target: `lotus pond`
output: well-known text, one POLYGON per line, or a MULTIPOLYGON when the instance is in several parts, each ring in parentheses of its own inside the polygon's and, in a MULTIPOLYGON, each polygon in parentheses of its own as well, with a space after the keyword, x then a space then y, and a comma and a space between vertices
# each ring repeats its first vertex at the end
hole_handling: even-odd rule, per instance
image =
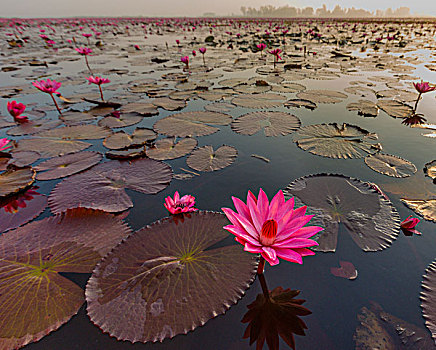
MULTIPOLYGON (((436 122, 435 109, 436 55, 436 23, 422 20, 360 22, 299 20, 84 18, 80 19, 0 20, 0 140, 4 138, 0 157, 0 349, 256 349, 435 349, 436 331, 436 122), (318 245, 294 250, 305 256, 301 265, 284 260, 259 272, 260 254, 248 253, 224 227, 231 224, 221 208, 235 208, 232 196, 245 200, 249 190, 257 197, 261 188, 271 200, 278 191, 313 216, 309 224, 324 228, 313 237, 318 245), (176 193, 195 196, 195 211, 171 216, 163 203, 176 193)), ((272 223, 264 232, 278 232, 272 223)))

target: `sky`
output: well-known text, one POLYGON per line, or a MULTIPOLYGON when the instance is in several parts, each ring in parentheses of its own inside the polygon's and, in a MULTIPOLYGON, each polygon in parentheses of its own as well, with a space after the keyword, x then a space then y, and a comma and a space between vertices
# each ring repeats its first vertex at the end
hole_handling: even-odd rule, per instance
POLYGON ((240 10, 241 6, 257 8, 262 5, 307 7, 319 8, 325 3, 330 10, 337 4, 343 7, 351 7, 362 8, 372 11, 379 9, 385 10, 390 7, 394 9, 403 6, 409 7, 412 14, 420 14, 436 16, 436 0, 367 0, 363 2, 359 0, 0 0, 0 17, 61 17, 84 16, 144 16, 148 17, 159 16, 200 16, 206 13, 213 13, 221 15, 241 14, 240 10))

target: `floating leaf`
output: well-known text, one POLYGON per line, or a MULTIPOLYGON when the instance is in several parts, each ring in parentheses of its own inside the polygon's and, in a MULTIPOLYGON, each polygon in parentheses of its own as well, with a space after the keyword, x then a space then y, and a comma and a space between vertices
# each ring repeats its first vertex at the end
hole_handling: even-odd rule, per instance
POLYGON ((357 126, 344 123, 341 126, 335 123, 323 124, 310 125, 300 128, 294 137, 294 141, 301 148, 313 154, 333 158, 361 158, 368 154, 373 154, 381 150, 381 145, 378 143, 372 143, 369 141, 377 139, 377 135, 369 132, 357 126))
POLYGON ((140 147, 142 148, 136 149, 118 150, 110 151, 105 154, 108 159, 123 160, 129 160, 144 157, 146 156, 146 151, 145 147, 140 147))
POLYGON ((37 180, 51 180, 66 177, 87 169, 100 162, 102 156, 100 153, 92 151, 86 151, 84 152, 74 153, 49 159, 37 165, 35 168, 39 173, 37 175, 37 180))
POLYGON ((315 218, 324 229, 319 235, 318 246, 313 249, 327 252, 336 250, 339 223, 343 223, 355 243, 364 251, 377 251, 387 248, 397 236, 399 232, 399 215, 391 203, 367 183, 341 175, 319 174, 302 177, 293 181, 284 191, 285 195, 289 197, 295 196, 315 214, 315 218))
POLYGON ((196 111, 194 112, 185 112, 177 113, 159 120, 153 126, 157 132, 171 137, 203 136, 212 134, 218 131, 218 128, 210 125, 228 125, 232 120, 232 116, 222 113, 203 111, 196 111))
POLYGON ((118 243, 129 234, 129 227, 109 213, 85 209, 74 209, 60 215, 33 222, 15 230, 0 235, 0 306, 0 349, 16 349, 41 338, 58 328, 76 314, 84 301, 83 289, 58 273, 63 272, 90 273, 98 261, 118 243))
POLYGON ((239 134, 252 135, 263 129, 266 136, 283 136, 291 133, 299 128, 301 124, 299 118, 291 114, 283 112, 253 112, 241 116, 232 122, 232 130, 239 134))
POLYGON ((110 212, 119 212, 127 209, 133 206, 131 199, 126 193, 124 189, 130 189, 147 194, 155 194, 167 187, 171 181, 172 175, 172 171, 170 166, 164 163, 149 159, 141 159, 131 162, 109 161, 111 162, 102 163, 87 171, 70 177, 57 184, 55 188, 49 196, 49 204, 51 209, 55 214, 71 208, 82 207, 94 209, 99 209, 110 212))
POLYGON ((39 119, 40 120, 30 121, 20 124, 17 126, 8 130, 6 134, 13 136, 19 136, 33 134, 41 132, 45 130, 50 130, 62 124, 59 120, 54 121, 39 119))
POLYGON ((150 103, 143 103, 137 102, 135 103, 130 103, 126 105, 123 106, 120 111, 123 113, 136 113, 145 116, 157 115, 159 113, 157 108, 158 107, 150 103))
POLYGON ((331 104, 338 103, 342 102, 344 99, 348 97, 347 95, 338 91, 328 90, 308 90, 297 93, 297 98, 309 100, 315 103, 327 103, 331 104))
POLYGON ((159 98, 155 98, 151 103, 157 107, 160 107, 166 110, 170 111, 174 111, 183 109, 187 104, 185 100, 174 100, 170 98, 166 97, 161 97, 159 98))
POLYGON ((317 104, 311 101, 303 99, 293 99, 286 101, 284 104, 284 106, 289 108, 293 107, 298 108, 303 107, 308 109, 313 110, 316 108, 317 108, 317 104))
POLYGON ((16 169, 18 170, 10 169, 0 174, 0 197, 8 196, 23 190, 33 184, 35 179, 36 173, 31 167, 24 167, 26 168, 16 169))
POLYGON ((430 331, 434 340, 435 345, 436 343, 436 262, 434 261, 426 268, 426 273, 423 277, 422 287, 424 290, 421 294, 421 304, 423 315, 426 321, 426 326, 430 331))
POLYGON ((98 124, 100 126, 110 128, 120 128, 129 126, 134 125, 142 121, 143 117, 139 115, 131 113, 121 113, 119 117, 120 118, 118 118, 114 116, 107 116, 99 121, 98 124))
POLYGON ((205 323, 210 319, 224 312, 240 298, 253 280, 255 274, 256 258, 234 245, 215 248, 215 244, 229 236, 222 227, 228 223, 223 214, 202 211, 183 216, 181 221, 171 217, 157 222, 138 231, 116 247, 96 267, 88 283, 86 290, 87 310, 92 322, 106 332, 120 340, 135 342, 162 341, 167 338, 186 333, 205 323))
POLYGON ((330 270, 333 275, 337 277, 345 278, 351 280, 357 279, 358 273, 354 265, 350 262, 344 261, 340 261, 339 264, 340 264, 340 268, 335 267, 331 267, 330 270))
POLYGON ((158 160, 162 160, 175 159, 184 156, 192 151, 197 145, 197 140, 192 138, 185 138, 181 139, 176 142, 176 139, 169 138, 165 138, 156 141, 153 146, 147 150, 147 156, 152 159, 158 160))
POLYGON ((414 174, 417 170, 414 164, 407 160, 401 158, 397 156, 386 154, 380 153, 372 155, 368 155, 365 159, 365 163, 373 170, 382 174, 393 177, 401 178, 408 177, 414 174))
POLYGON ((23 139, 19 140, 16 151, 34 151, 40 154, 42 157, 47 158, 54 157, 77 152, 81 151, 91 146, 91 144, 86 142, 73 140, 50 139, 36 138, 30 139, 23 139))
POLYGON ((374 102, 367 100, 358 100, 360 101, 348 104, 346 108, 351 111, 357 111, 359 115, 362 115, 366 117, 375 117, 379 114, 378 113, 379 110, 377 106, 374 102))
POLYGON ((267 93, 263 94, 258 94, 254 95, 250 94, 242 95, 235 97, 231 101, 234 105, 246 108, 252 108, 261 109, 277 107, 283 104, 284 96, 279 94, 273 93, 267 93))
POLYGON ((12 158, 10 159, 9 164, 13 164, 17 167, 25 167, 30 165, 37 161, 40 157, 40 156, 37 152, 29 151, 14 151, 12 154, 12 158))
POLYGON ((17 194, 0 200, 0 233, 12 229, 16 228, 30 221, 38 216, 44 210, 47 205, 47 197, 35 191, 38 187, 34 187, 27 190, 26 192, 17 194))
POLYGON ((433 161, 425 164, 424 169, 424 173, 435 181, 436 177, 436 160, 433 161))
POLYGON ((401 201, 418 214, 424 217, 424 219, 431 221, 436 222, 436 199, 429 199, 425 200, 415 199, 414 200, 401 198, 401 201))
POLYGON ((232 111, 235 107, 233 104, 224 102, 216 102, 205 106, 204 109, 208 111, 224 113, 232 111))
POLYGON ((103 142, 104 146, 110 149, 121 149, 131 147, 137 147, 142 146, 146 143, 155 139, 156 139, 157 135, 152 129, 144 128, 137 128, 132 134, 131 136, 126 133, 122 131, 111 135, 106 138, 103 142))
POLYGON ((405 118, 410 117, 413 113, 413 108, 410 106, 395 100, 379 100, 377 104, 379 108, 383 110, 385 112, 392 117, 397 118, 405 118))
POLYGON ((38 137, 59 139, 64 140, 77 140, 100 139, 106 137, 111 134, 110 129, 104 128, 100 126, 94 125, 78 125, 74 126, 69 126, 63 127, 41 132, 37 135, 38 137))
POLYGON ((272 87, 272 91, 276 92, 285 93, 295 93, 300 92, 306 90, 306 87, 303 85, 296 83, 289 82, 285 82, 278 85, 272 87))
POLYGON ((198 171, 203 171, 208 172, 222 169, 232 164, 237 156, 238 152, 234 147, 225 145, 219 147, 215 152, 212 146, 207 145, 193 151, 186 161, 189 167, 198 171))

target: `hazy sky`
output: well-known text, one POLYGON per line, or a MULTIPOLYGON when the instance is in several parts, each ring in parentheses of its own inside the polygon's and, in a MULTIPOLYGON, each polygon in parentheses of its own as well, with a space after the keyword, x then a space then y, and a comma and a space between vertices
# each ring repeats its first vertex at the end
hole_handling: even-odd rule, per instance
POLYGON ((0 0, 0 17, 49 17, 72 16, 189 16, 199 16, 207 12, 212 12, 223 15, 240 14, 240 6, 258 7, 262 5, 271 5, 278 6, 287 5, 298 7, 311 6, 315 8, 320 7, 325 3, 331 10, 337 3, 342 7, 349 7, 364 8, 372 11, 376 9, 397 8, 401 6, 406 6, 410 8, 412 13, 436 16, 436 1, 432 0, 367 0, 363 2, 359 0, 212 0, 92 0, 0 0))

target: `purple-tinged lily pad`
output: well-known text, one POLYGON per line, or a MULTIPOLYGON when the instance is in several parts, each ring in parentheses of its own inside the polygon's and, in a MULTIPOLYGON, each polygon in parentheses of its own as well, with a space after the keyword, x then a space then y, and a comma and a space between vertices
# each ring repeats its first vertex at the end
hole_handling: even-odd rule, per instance
POLYGON ((368 183, 342 175, 322 174, 303 176, 291 182, 284 191, 286 197, 294 196, 305 205, 315 216, 312 220, 325 229, 317 236, 319 245, 313 249, 326 252, 334 252, 336 249, 340 222, 344 225, 354 242, 364 251, 379 251, 387 248, 398 235, 400 228, 400 218, 394 206, 368 183))
POLYGON ((35 179, 36 173, 31 167, 26 167, 24 168, 14 169, 10 169, 0 174, 0 197, 12 195, 21 191, 32 185, 35 179))
POLYGON ((194 150, 191 154, 187 159, 187 164, 189 167, 198 171, 203 171, 207 172, 219 170, 224 168, 232 164, 235 160, 237 156, 238 152, 234 147, 230 146, 224 145, 214 150, 212 146, 207 145, 194 150))
POLYGON ((87 169, 99 163, 103 156, 100 153, 92 151, 84 151, 86 152, 81 152, 69 154, 49 159, 37 165, 34 169, 38 171, 37 180, 51 180, 66 177, 87 169))
POLYGON ((430 330, 436 346, 436 261, 435 261, 429 265, 426 270, 426 273, 423 277, 422 287, 424 290, 421 294, 421 304, 423 316, 426 320, 426 327, 430 330))
POLYGON ((340 261, 340 267, 331 267, 330 269, 331 273, 335 276, 351 280, 357 279, 358 273, 354 265, 350 262, 344 261, 340 261))
POLYGON ((234 244, 215 248, 217 243, 229 236, 222 227, 228 223, 225 216, 219 213, 201 211, 184 216, 182 221, 172 217, 161 220, 138 231, 113 249, 95 268, 86 288, 87 311, 91 321, 104 331, 119 340, 127 340, 133 342, 155 342, 186 333, 204 324, 210 319, 224 312, 240 299, 255 277, 256 257, 247 253, 234 244))
POLYGON ((170 166, 162 162, 149 159, 139 159, 139 160, 128 162, 113 161, 102 163, 80 174, 73 175, 59 183, 52 192, 49 197, 49 204, 52 212, 57 213, 64 211, 71 208, 82 207, 94 209, 98 209, 110 212, 118 212, 123 211, 133 206, 133 202, 124 190, 129 189, 148 194, 156 194, 168 186, 172 177, 172 171, 170 166))
POLYGON ((197 140, 193 138, 183 138, 177 141, 175 138, 166 138, 164 139, 160 139, 155 142, 152 147, 148 148, 147 152, 147 156, 152 159, 159 160, 165 160, 174 159, 185 156, 191 152, 197 145, 197 140))

